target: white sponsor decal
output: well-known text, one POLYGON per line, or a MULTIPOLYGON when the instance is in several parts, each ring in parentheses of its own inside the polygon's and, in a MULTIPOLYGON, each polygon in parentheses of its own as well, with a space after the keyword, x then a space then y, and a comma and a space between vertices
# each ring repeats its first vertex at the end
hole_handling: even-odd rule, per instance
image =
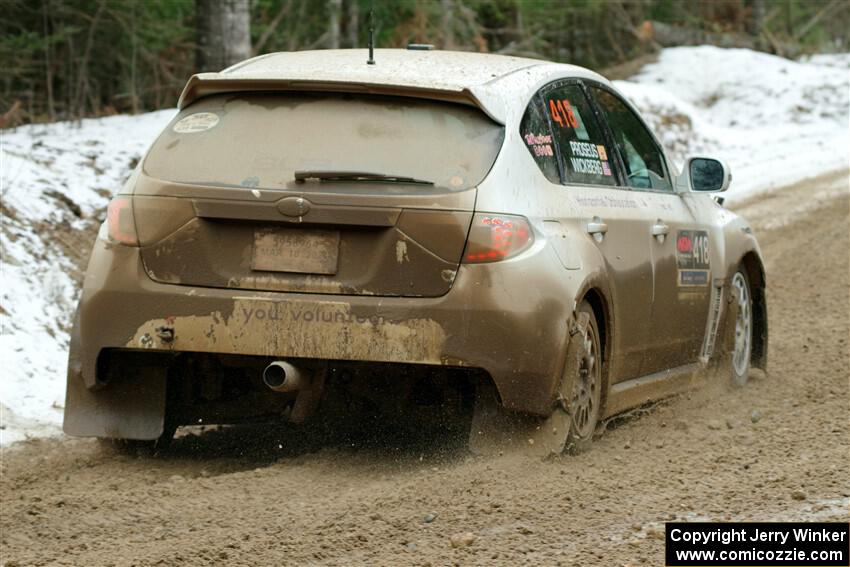
POLYGON ((185 117, 180 120, 173 126, 172 130, 177 133, 195 133, 209 130, 218 124, 219 118, 217 114, 209 112, 199 112, 185 117))
POLYGON ((600 156, 596 145, 586 142, 570 141, 570 145, 572 152, 572 154, 577 156, 599 160, 600 156))
POLYGON ((570 160, 573 170, 578 173, 588 174, 603 175, 602 163, 600 161, 592 159, 578 158, 571 157, 570 160))

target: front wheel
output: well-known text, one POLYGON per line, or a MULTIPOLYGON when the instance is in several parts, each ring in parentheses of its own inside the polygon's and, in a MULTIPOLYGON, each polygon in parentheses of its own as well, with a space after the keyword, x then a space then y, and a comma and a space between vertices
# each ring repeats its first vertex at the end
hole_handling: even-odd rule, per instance
POLYGON ((733 345, 731 351, 731 381, 735 386, 744 386, 748 380, 752 350, 753 325, 751 289, 747 275, 743 267, 739 267, 732 279, 730 289, 734 311, 734 332, 733 345))

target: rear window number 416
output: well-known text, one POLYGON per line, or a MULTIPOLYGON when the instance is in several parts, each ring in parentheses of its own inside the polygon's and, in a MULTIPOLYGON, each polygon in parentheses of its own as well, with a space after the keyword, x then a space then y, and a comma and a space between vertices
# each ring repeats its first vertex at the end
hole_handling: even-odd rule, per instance
POLYGON ((569 100, 553 100, 549 99, 549 110, 552 120, 558 123, 561 128, 570 127, 574 129, 577 127, 577 122, 571 105, 569 100))

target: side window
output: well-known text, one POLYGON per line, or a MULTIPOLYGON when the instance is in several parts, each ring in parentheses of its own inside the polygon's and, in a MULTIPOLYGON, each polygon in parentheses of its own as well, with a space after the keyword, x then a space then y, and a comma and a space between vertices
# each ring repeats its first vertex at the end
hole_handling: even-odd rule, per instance
POLYGON ((564 84, 548 88, 542 92, 543 111, 549 115, 557 148, 561 155, 566 183, 590 184, 615 186, 617 182, 609 157, 609 151, 601 128, 580 86, 576 84, 564 84))
POLYGON ((526 147, 531 154, 540 169, 547 179, 553 183, 560 183, 560 173, 550 130, 545 116, 540 109, 539 97, 535 95, 531 100, 527 108, 520 125, 520 133, 526 147))
POLYGON ((649 132, 630 108, 616 96, 603 89, 593 88, 593 93, 609 125, 626 170, 628 185, 634 188, 673 191, 664 163, 664 158, 649 132))

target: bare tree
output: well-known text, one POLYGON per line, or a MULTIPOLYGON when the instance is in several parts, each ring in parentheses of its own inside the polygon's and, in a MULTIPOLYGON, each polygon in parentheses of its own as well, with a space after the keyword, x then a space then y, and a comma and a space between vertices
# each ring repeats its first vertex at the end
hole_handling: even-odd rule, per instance
POLYGON ((328 0, 328 10, 329 16, 328 20, 329 24, 328 31, 328 48, 333 49, 337 49, 340 47, 341 25, 340 13, 342 6, 342 0, 328 0))
POLYGON ((219 71, 251 56, 250 17, 249 0, 196 0, 196 66, 198 71, 219 71))
POLYGON ((346 29, 348 47, 354 48, 358 47, 359 39, 359 6, 357 0, 350 0, 348 7, 348 19, 346 29))
MULTIPOLYGON (((75 100, 71 110, 77 118, 82 118, 85 112, 86 98, 91 96, 91 87, 89 79, 89 63, 91 54, 95 41, 95 34, 106 4, 106 0, 101 0, 89 26, 84 52, 80 60, 78 67, 77 86, 75 92, 75 100)), ((92 111, 96 110, 97 105, 92 102, 91 107, 92 111)))
POLYGON ((55 109, 53 93, 53 80, 52 67, 50 53, 50 43, 48 39, 48 11, 47 0, 43 0, 42 5, 42 19, 44 38, 45 79, 47 98, 47 102, 48 116, 51 121, 55 120, 55 109))
POLYGON ((441 0, 441 10, 442 14, 441 29, 441 35, 443 47, 445 49, 451 49, 455 47, 454 34, 454 8, 452 0, 441 0))
POLYGON ((746 27, 747 32, 753 37, 755 44, 761 48, 764 47, 764 36, 766 32, 764 25, 766 14, 766 4, 765 0, 752 0, 751 5, 751 16, 746 27))
POLYGON ((292 7, 292 0, 286 0, 286 2, 282 3, 280 9, 262 33, 255 44, 252 48, 252 54, 256 55, 262 52, 266 43, 276 32, 281 23, 292 7))

